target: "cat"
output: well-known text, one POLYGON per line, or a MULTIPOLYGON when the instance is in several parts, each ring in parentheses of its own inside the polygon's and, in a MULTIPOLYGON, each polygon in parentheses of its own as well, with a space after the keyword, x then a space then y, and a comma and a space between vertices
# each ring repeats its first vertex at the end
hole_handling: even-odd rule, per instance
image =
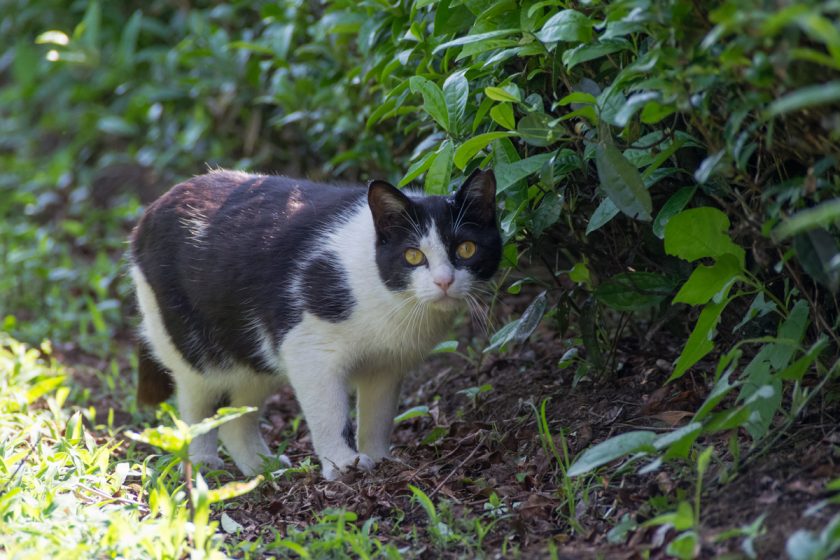
MULTIPOLYGON (((180 183, 150 205, 132 233, 129 254, 133 282, 141 315, 140 337, 149 354, 142 354, 137 398, 154 405, 175 392, 181 419, 190 424, 210 416, 221 406, 253 406, 259 409, 285 378, 290 382, 303 411, 324 478, 331 480, 353 467, 370 471, 377 462, 390 457, 390 440, 403 373, 419 363, 446 334, 456 314, 496 272, 501 258, 501 238, 496 221, 495 178, 492 171, 476 171, 449 197, 404 192, 384 181, 372 181, 367 187, 327 185, 289 178, 219 170, 180 183), (349 407, 351 391, 356 391, 357 425, 354 441, 349 407)), ((207 468, 219 468, 218 438, 244 475, 262 472, 264 458, 273 456, 259 432, 260 413, 246 414, 192 441, 189 452, 192 461, 207 468)))

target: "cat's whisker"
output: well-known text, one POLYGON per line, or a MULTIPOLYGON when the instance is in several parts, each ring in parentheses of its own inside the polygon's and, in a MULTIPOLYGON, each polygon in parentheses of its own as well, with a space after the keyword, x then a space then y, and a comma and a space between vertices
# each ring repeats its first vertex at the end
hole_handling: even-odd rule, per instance
POLYGON ((489 336, 488 323, 489 323, 488 308, 481 303, 473 294, 467 294, 466 300, 469 305, 471 316, 474 321, 482 331, 485 336, 489 336))

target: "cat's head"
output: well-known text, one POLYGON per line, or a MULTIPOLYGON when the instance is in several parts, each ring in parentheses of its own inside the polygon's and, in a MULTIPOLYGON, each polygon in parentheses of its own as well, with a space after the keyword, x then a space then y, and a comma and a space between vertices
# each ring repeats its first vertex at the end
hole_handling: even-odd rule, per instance
POLYGON ((495 178, 492 171, 474 171, 455 194, 448 196, 409 196, 384 181, 372 181, 369 187, 368 200, 376 231, 376 261, 380 276, 388 288, 415 297, 418 302, 442 310, 451 310, 475 291, 479 282, 489 280, 498 268, 501 256, 501 238, 496 221, 495 178))

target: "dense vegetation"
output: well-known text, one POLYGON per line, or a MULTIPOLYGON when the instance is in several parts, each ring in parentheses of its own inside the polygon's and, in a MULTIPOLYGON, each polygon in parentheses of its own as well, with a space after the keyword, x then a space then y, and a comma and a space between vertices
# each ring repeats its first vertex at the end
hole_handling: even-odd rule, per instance
MULTIPOLYGON (((0 17, 0 330, 35 347, 48 338, 60 354, 97 362, 99 380, 111 393, 129 394, 127 341, 132 307, 121 260, 125 237, 146 202, 176 180, 218 165, 357 181, 385 177, 402 186, 412 183, 431 193, 447 193, 478 166, 495 169, 506 256, 498 285, 499 315, 488 339, 474 338, 465 352, 473 364, 490 354, 521 353, 536 331, 564 346, 557 370, 571 371, 571 386, 615 382, 622 374, 622 353, 653 345, 669 366, 663 382, 701 385, 703 398, 666 432, 643 429, 620 432, 573 457, 535 399, 535 411, 559 481, 560 532, 585 534, 574 510, 594 478, 669 471, 687 487, 645 519, 609 519, 626 533, 643 524, 671 526, 665 554, 690 559, 703 551, 701 503, 704 484, 725 485, 781 444, 803 416, 835 403, 838 345, 840 145, 840 3, 836 1, 702 0, 517 1, 511 0, 364 0, 203 3, 8 0, 0 17)), ((233 553, 210 522, 210 505, 254 486, 186 487, 167 457, 148 462, 118 452, 125 437, 89 389, 72 387, 48 349, 29 351, 9 337, 0 340, 0 548, 12 556, 33 547, 67 547, 50 533, 74 515, 76 545, 89 552, 180 557, 192 549, 233 553), (136 477, 137 499, 112 498, 128 477, 136 477)), ((376 522, 333 510, 306 530, 256 549, 334 554, 319 538, 355 555, 400 554, 377 540, 376 522)), ((825 558, 840 547, 840 516, 819 533, 798 532, 787 541, 793 558, 825 558)), ((178 456, 189 431, 177 427, 134 436, 178 456)), ((411 492, 429 515, 431 535, 441 530, 438 510, 422 489, 411 492)), ((134 425, 156 421, 125 398, 134 425)), ((732 534, 747 543, 759 533, 759 524, 732 534)), ((237 533, 226 514, 220 518, 226 532, 237 533)))

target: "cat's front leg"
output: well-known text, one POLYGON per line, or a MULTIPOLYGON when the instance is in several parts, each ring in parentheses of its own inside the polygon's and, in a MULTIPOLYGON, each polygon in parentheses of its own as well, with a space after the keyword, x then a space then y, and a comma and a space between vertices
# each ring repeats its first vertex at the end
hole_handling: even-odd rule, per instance
POLYGON ((329 358, 333 354, 327 351, 313 355, 310 348, 308 353, 299 352, 287 353, 286 362, 288 376, 301 406, 312 437, 313 445, 321 463, 323 476, 329 480, 335 480, 341 473, 352 467, 370 471, 376 463, 364 453, 359 453, 347 444, 343 435, 349 411, 349 398, 347 381, 342 369, 329 358))
POLYGON ((389 372, 372 372, 355 379, 358 392, 357 397, 357 407, 358 429, 357 434, 358 449, 375 461, 390 457, 390 439, 398 404, 402 376, 389 372))

